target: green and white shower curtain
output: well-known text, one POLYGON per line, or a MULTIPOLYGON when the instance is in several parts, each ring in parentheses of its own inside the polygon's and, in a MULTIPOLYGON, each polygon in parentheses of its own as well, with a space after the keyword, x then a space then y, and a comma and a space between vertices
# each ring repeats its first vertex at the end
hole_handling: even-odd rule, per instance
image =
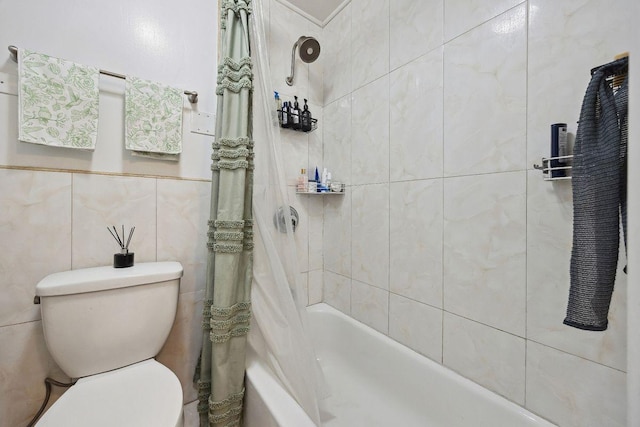
POLYGON ((218 71, 216 136, 213 148, 211 210, 208 229, 208 250, 207 277, 203 324, 203 347, 198 375, 200 426, 226 427, 239 426, 243 404, 246 343, 251 313, 250 292, 253 256, 252 214, 253 149, 251 115, 252 91, 252 69, 249 45, 248 17, 251 12, 251 0, 222 0, 220 17, 221 53, 218 71))

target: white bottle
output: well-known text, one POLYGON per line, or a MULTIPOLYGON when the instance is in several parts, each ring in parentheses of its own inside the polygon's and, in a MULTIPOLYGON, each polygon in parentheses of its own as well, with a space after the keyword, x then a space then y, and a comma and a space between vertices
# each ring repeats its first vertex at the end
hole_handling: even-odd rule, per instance
POLYGON ((306 169, 302 168, 300 172, 300 174, 297 181, 297 192, 308 192, 308 177, 306 171, 306 169))

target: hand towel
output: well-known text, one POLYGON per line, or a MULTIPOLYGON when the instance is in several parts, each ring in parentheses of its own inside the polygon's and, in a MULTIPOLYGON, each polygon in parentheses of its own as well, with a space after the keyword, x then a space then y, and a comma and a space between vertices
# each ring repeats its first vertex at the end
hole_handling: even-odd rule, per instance
POLYGON ((570 271, 571 284, 565 324, 579 329, 599 331, 607 329, 609 308, 614 287, 617 267, 619 248, 620 212, 622 211, 623 228, 626 232, 626 164, 628 80, 614 93, 607 79, 610 69, 626 65, 626 59, 616 61, 595 71, 589 84, 583 102, 575 144, 572 175, 574 215, 573 222, 573 242, 570 271))
POLYGON ((178 160, 178 155, 182 150, 182 125, 183 91, 150 81, 128 76, 126 80, 125 97, 125 147, 136 155, 172 160, 178 160))
POLYGON ((99 69, 71 62, 20 48, 18 55, 19 71, 19 141, 61 147, 91 150, 95 148, 98 127, 99 81, 99 69))

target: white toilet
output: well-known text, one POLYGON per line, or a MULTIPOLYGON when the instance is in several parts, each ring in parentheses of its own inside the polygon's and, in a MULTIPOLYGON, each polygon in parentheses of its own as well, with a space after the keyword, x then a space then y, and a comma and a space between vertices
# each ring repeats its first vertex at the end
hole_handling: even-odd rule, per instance
POLYGON ((183 396, 179 379, 167 368, 154 359, 167 339, 176 315, 180 279, 184 270, 179 262, 153 262, 140 264, 127 268, 99 267, 55 273, 44 278, 36 287, 36 295, 40 298, 43 328, 46 344, 53 358, 65 373, 78 381, 55 402, 37 423, 38 427, 183 427, 183 396))

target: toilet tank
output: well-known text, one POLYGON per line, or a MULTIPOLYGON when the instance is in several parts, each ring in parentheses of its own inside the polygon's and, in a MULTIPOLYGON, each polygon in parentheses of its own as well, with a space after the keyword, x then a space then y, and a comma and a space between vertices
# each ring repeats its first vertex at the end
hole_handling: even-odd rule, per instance
POLYGON ((46 344, 54 360, 69 377, 77 378, 112 370, 144 360, 155 357, 163 346, 172 327, 176 314, 180 279, 184 270, 179 262, 152 262, 137 264, 128 268, 98 267, 55 273, 44 278, 36 285, 36 295, 40 298, 42 322, 46 344))

